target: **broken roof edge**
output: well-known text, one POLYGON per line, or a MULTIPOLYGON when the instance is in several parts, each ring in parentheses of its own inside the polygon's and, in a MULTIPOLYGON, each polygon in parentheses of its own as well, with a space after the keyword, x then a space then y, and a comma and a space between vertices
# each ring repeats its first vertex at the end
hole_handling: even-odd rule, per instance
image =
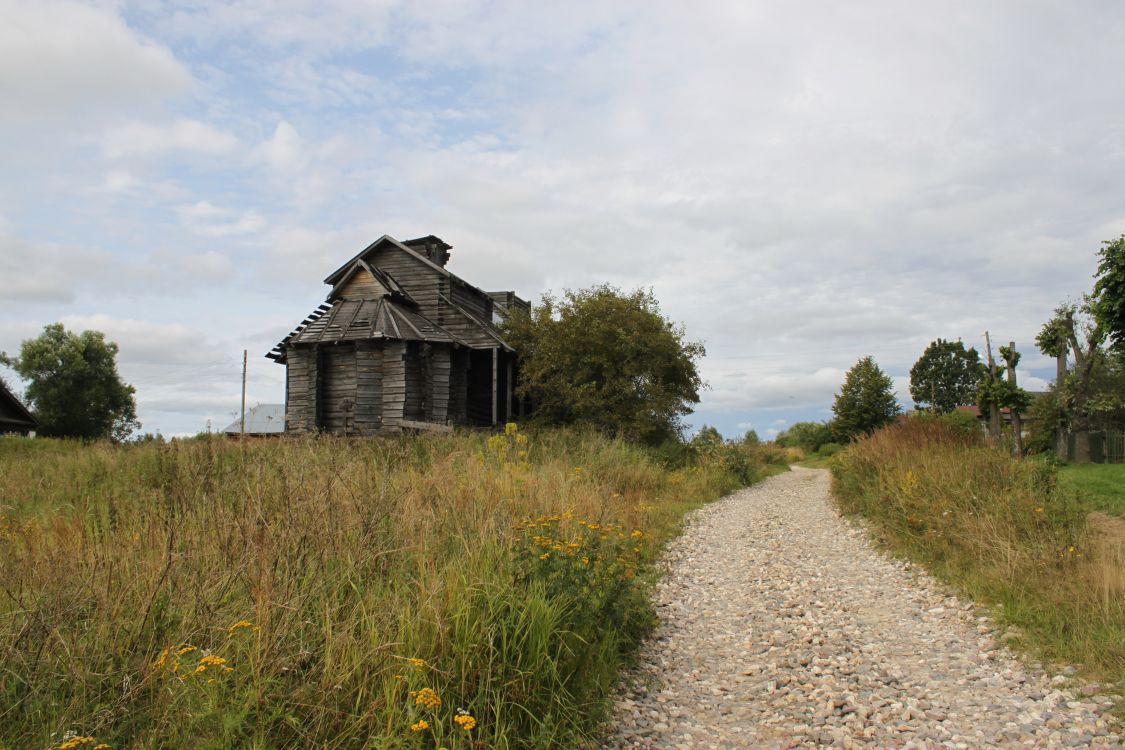
MULTIPOLYGON (((467 311, 443 294, 439 294, 439 297, 445 301, 451 308, 477 326, 488 336, 495 340, 499 345, 499 347, 511 352, 515 352, 515 348, 505 341, 493 325, 482 321, 467 311)), ((497 348, 495 347, 486 347, 489 348, 497 348)))
MULTIPOLYGON (((38 421, 28 408, 24 405, 20 398, 15 395, 8 387, 4 381, 0 379, 0 396, 6 396, 9 401, 15 405, 16 411, 22 413, 26 419, 26 423, 36 427, 40 426, 38 421)), ((19 423, 15 420, 10 420, 14 423, 19 423)))

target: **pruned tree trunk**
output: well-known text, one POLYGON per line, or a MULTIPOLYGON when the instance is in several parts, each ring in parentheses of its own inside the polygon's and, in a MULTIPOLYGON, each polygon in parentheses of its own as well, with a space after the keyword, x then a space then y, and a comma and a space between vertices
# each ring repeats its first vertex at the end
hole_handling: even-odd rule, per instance
POLYGON ((1067 335, 1075 361, 1074 376, 1068 399, 1068 407, 1070 427, 1075 434, 1075 463, 1087 463, 1091 461, 1089 438, 1090 423, 1089 406, 1089 394, 1090 382, 1102 335, 1099 328, 1088 335, 1086 351, 1082 348, 1077 337, 1073 313, 1068 317, 1067 335))
MULTIPOLYGON (((1024 449, 1022 435, 1022 421, 1020 412, 1015 407, 1011 408, 1013 443, 1013 454, 1022 458, 1024 453, 1024 449)), ((1015 349, 1015 341, 1009 343, 1008 353, 1010 354, 1010 358, 1006 360, 1008 365, 1007 372, 1007 378, 1013 387, 1018 386, 1017 381, 1016 368, 1018 360, 1018 356, 1015 349)))
POLYGON ((1090 431, 1084 428, 1082 429, 1075 429, 1075 455, 1074 462, 1080 464, 1091 463, 1090 438, 1090 431))
MULTIPOLYGON (((995 446, 999 445, 1001 434, 1000 412, 994 396, 989 403, 988 435, 990 443, 995 446)), ((988 375, 990 383, 995 383, 997 379, 997 370, 995 361, 993 357, 990 336, 987 330, 985 336, 987 348, 988 364, 988 375)))

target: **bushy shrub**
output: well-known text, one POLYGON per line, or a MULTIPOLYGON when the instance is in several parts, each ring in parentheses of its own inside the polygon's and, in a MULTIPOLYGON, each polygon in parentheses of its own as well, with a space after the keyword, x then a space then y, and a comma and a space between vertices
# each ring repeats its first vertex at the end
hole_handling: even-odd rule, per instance
POLYGON ((832 442, 834 438, 832 424, 824 422, 797 422, 776 437, 774 442, 781 446, 798 448, 807 453, 815 453, 822 445, 832 442))
POLYGON ((982 425, 979 418, 968 412, 957 410, 945 413, 938 413, 922 410, 917 410, 909 413, 910 419, 922 423, 936 423, 946 425, 966 437, 971 438, 982 439, 984 434, 982 425))
POLYGON ((820 446, 817 450, 818 457, 827 458, 835 455, 845 447, 838 443, 826 443, 820 446))

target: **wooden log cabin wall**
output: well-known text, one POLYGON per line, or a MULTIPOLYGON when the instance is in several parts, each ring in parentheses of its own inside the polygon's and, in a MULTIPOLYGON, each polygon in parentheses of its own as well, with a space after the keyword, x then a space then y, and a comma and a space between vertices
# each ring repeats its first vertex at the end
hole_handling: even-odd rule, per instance
POLYGON ((522 406, 513 394, 519 376, 515 352, 501 337, 496 324, 517 309, 530 310, 530 305, 510 291, 485 293, 446 270, 452 247, 433 235, 403 242, 384 235, 324 279, 332 288, 327 298, 266 356, 286 366, 286 432, 300 433, 321 431, 342 435, 390 434, 405 429, 443 429, 453 425, 495 426, 522 415, 522 406))

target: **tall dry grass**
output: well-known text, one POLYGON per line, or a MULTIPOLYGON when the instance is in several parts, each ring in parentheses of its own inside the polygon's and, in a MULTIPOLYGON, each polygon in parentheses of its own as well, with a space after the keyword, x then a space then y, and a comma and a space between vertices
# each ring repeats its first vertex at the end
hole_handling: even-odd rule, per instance
MULTIPOLYGON (((706 458, 669 471, 639 448, 593 436, 547 432, 530 437, 513 430, 490 438, 479 434, 372 440, 311 439, 239 444, 217 439, 128 446, 0 439, 0 747, 227 748, 468 748, 574 747, 595 730, 616 672, 652 621, 645 594, 654 550, 675 530, 685 510, 728 492, 740 482, 729 466, 706 458)), ((765 456, 744 454, 742 479, 765 470, 765 456)))
POLYGON ((1125 539, 1099 525, 1090 525, 1076 497, 1058 488, 1054 467, 1044 463, 1017 460, 939 422, 905 421, 859 441, 833 459, 834 493, 844 512, 863 516, 890 549, 920 563, 975 598, 998 607, 1001 618, 1026 632, 1026 645, 1049 658, 1083 664, 1091 675, 1119 684, 1125 677, 1125 539))

